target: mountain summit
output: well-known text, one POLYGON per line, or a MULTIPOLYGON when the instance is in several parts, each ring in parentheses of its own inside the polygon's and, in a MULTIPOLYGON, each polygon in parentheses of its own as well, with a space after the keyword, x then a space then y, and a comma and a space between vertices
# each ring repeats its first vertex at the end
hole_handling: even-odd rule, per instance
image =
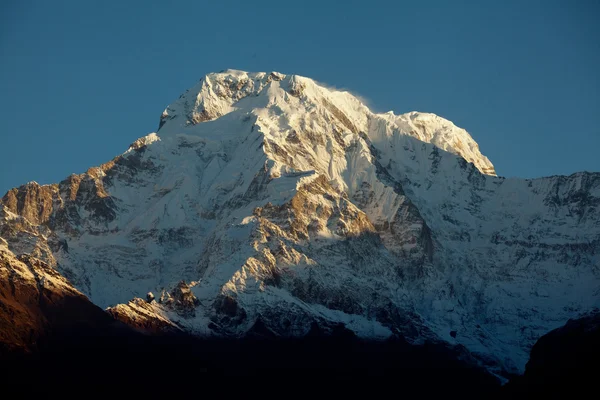
POLYGON ((182 331, 200 336, 239 337, 250 335, 293 337, 344 330, 356 336, 372 339, 399 337, 413 345, 434 342, 462 349, 489 370, 500 375, 523 371, 531 347, 541 335, 600 306, 600 174, 585 173, 536 179, 508 179, 497 177, 493 166, 467 132, 437 115, 414 112, 400 115, 373 113, 350 93, 327 88, 306 77, 276 73, 252 73, 230 70, 208 75, 162 112, 158 131, 135 141, 125 153, 102 165, 53 185, 31 183, 9 191, 0 202, 0 249, 7 271, 43 262, 35 282, 55 283, 55 291, 70 283, 70 292, 85 296, 119 320, 145 331, 182 331))
POLYGON ((234 70, 209 74, 165 110, 162 115, 159 131, 161 136, 185 132, 206 134, 206 128, 195 130, 189 128, 201 122, 213 120, 233 112, 232 121, 244 117, 257 119, 257 123, 265 121, 264 132, 272 140, 284 139, 291 129, 306 129, 311 124, 325 125, 334 124, 338 136, 343 132, 357 134, 361 132, 383 138, 396 134, 407 135, 436 146, 451 153, 459 155, 476 166, 484 174, 495 175, 494 167, 488 159, 480 153, 478 145, 465 130, 457 127, 451 122, 433 114, 413 112, 397 116, 390 112, 383 114, 374 114, 358 99, 348 92, 328 89, 307 78, 295 75, 288 76, 275 72, 269 73, 250 73, 234 70), (275 120, 274 115, 281 115, 281 121, 275 120))

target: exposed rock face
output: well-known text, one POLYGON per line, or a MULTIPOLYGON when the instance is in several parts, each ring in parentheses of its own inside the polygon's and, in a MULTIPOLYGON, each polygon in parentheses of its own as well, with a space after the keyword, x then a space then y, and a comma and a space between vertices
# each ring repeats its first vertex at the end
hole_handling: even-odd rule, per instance
POLYGON ((174 333, 182 330, 167 318, 163 317, 157 309, 143 299, 135 298, 126 304, 119 304, 113 307, 107 309, 108 314, 117 320, 122 322, 140 331, 145 332, 159 334, 174 333))
POLYGON ((51 185, 41 186, 35 182, 31 182, 21 187, 8 191, 2 199, 2 203, 11 211, 24 217, 33 224, 39 225, 47 222, 52 214, 54 208, 54 204, 59 198, 57 185, 51 185))
POLYGON ((68 283, 68 281, 49 265, 29 255, 15 256, 6 246, 6 242, 0 240, 0 350, 9 351, 31 351, 36 349, 40 341, 66 332, 73 334, 81 330, 92 330, 112 325, 112 319, 68 283))
POLYGON ((160 303, 182 316, 187 318, 195 316, 195 310, 200 303, 196 297, 192 292, 190 286, 184 281, 180 281, 174 289, 169 293, 164 292, 160 299, 160 303))
POLYGON ((522 372, 530 349, 540 336, 600 304, 600 174, 586 173, 529 180, 496 178, 494 168, 468 133, 434 114, 375 114, 349 93, 327 89, 304 77, 230 71, 207 76, 163 112, 158 132, 135 141, 124 154, 103 165, 48 187, 31 183, 8 192, 0 204, 0 233, 12 252, 42 260, 117 319, 150 331, 180 330, 198 335, 304 337, 318 328, 327 331, 339 326, 360 338, 379 339, 401 337, 410 344, 439 343, 466 348, 492 372, 522 372), (143 301, 149 291, 162 294, 159 301, 143 301))

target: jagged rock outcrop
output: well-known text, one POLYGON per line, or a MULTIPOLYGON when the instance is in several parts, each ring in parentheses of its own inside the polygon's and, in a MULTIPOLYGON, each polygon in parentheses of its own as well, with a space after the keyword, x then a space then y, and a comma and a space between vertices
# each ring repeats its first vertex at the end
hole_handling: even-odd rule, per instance
POLYGON ((117 320, 122 322, 142 332, 158 334, 164 334, 180 332, 182 330, 167 318, 161 315, 158 310, 145 300, 138 298, 134 298, 126 304, 119 304, 113 307, 107 308, 108 314, 117 320))

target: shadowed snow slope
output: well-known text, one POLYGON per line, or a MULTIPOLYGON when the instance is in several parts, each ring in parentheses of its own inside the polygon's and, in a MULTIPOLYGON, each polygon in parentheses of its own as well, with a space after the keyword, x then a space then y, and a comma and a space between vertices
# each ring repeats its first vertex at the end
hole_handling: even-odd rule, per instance
POLYGON ((531 347, 540 336, 600 304, 600 174, 583 173, 530 180, 500 178, 468 132, 431 113, 375 114, 349 93, 325 88, 307 78, 277 73, 250 73, 230 70, 208 75, 163 112, 158 131, 136 141, 124 154, 83 174, 71 176, 59 184, 42 186, 32 182, 6 193, 0 204, 0 234, 15 255, 28 254, 55 268, 93 302, 132 326, 183 331, 204 336, 241 336, 258 329, 276 336, 305 336, 316 324, 325 332, 342 324, 360 337, 376 339, 400 335, 410 343, 439 342, 464 346, 488 369, 498 374, 523 371, 531 347))

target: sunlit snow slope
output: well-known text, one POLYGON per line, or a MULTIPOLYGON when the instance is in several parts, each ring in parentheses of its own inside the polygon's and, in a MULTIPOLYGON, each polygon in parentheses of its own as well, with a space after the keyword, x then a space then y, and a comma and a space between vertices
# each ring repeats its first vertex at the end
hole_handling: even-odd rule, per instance
POLYGON ((243 335, 258 328, 283 336, 303 336, 316 326, 325 331, 342 324, 362 337, 385 338, 397 334, 416 344, 431 340, 463 345, 491 370, 499 373, 523 371, 532 344, 543 334, 600 305, 600 174, 583 173, 530 180, 501 178, 467 132, 441 117, 427 113, 375 114, 350 93, 326 88, 305 77, 275 73, 252 73, 230 70, 208 75, 163 111, 158 131, 138 140, 122 155, 81 175, 72 175, 60 184, 41 186, 33 182, 8 192, 2 199, 0 233, 14 254, 29 254, 53 266, 94 302, 117 317, 138 326, 161 326, 202 335, 243 335), (153 291, 155 301, 131 300, 153 291))

